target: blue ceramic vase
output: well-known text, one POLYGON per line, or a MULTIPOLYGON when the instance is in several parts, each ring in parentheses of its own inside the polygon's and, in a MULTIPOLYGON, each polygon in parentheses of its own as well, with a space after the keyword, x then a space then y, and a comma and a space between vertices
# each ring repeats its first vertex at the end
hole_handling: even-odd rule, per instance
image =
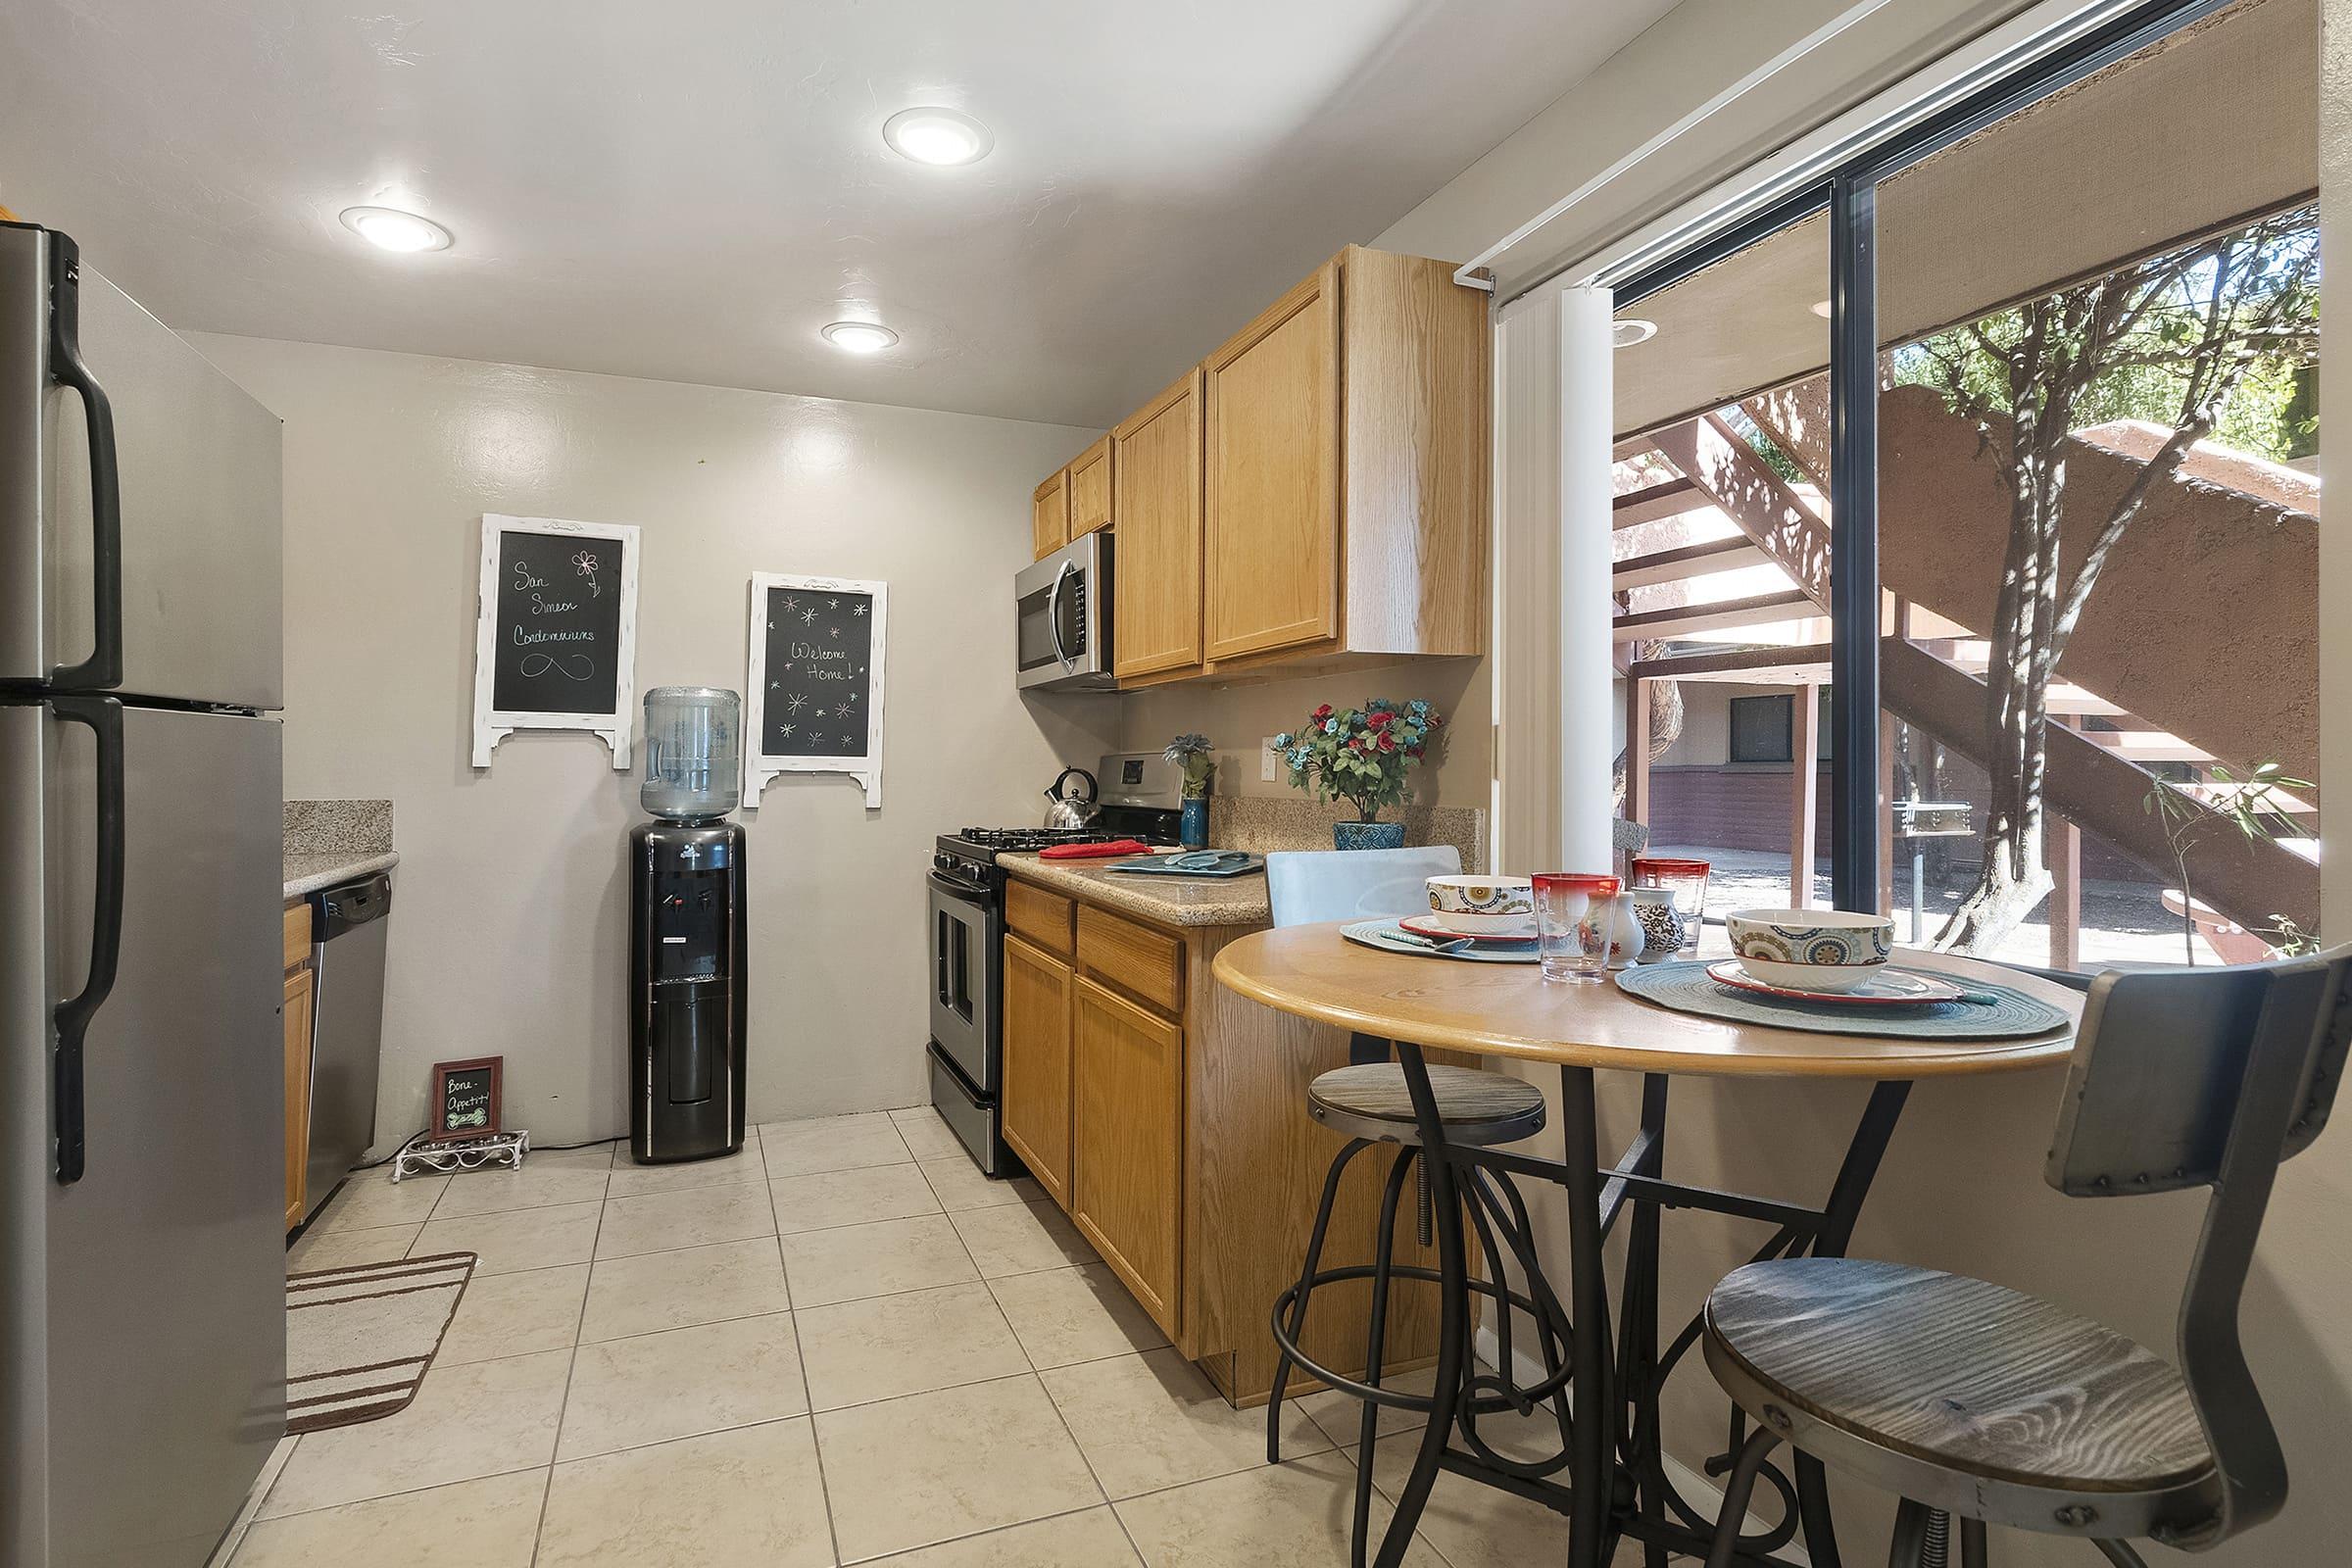
POLYGON ((1187 850, 1199 850, 1206 847, 1208 839, 1208 798, 1204 795, 1187 795, 1181 800, 1180 838, 1182 847, 1187 850))
POLYGON ((1336 848, 1342 851, 1389 849, 1402 848, 1404 841, 1404 825, 1400 822, 1369 821, 1337 821, 1333 825, 1336 848))

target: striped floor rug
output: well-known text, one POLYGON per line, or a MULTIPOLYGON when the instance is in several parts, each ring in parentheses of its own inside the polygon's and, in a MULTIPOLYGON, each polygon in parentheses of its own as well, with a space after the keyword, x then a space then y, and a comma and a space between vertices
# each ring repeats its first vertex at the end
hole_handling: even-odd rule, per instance
POLYGON ((474 1252, 454 1252, 288 1276, 288 1432, 302 1434, 377 1419, 404 1409, 412 1400, 439 1347, 477 1261, 474 1252))

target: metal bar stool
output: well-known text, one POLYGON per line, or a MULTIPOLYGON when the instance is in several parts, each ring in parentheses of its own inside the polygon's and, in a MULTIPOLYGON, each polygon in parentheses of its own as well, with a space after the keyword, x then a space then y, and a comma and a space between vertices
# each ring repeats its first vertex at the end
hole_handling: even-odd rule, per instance
MULTIPOLYGON (((1351 1044, 1351 1065, 1321 1073, 1309 1085, 1307 1110, 1312 1119, 1348 1139, 1328 1168, 1298 1281, 1276 1298, 1270 1327, 1280 1354, 1267 1412, 1268 1461, 1278 1463, 1281 1409, 1293 1367, 1361 1401, 1351 1555, 1359 1568, 1368 1549, 1374 1445, 1382 1407, 1432 1411, 1434 1398, 1383 1386, 1391 1286, 1397 1279, 1439 1282, 1438 1269, 1395 1261, 1395 1230, 1406 1178, 1416 1178, 1418 1239, 1429 1245, 1433 1217, 1429 1166, 1421 1157, 1416 1111, 1401 1066, 1386 1059, 1388 1044, 1358 1035, 1351 1044), (1344 1176, 1358 1154, 1383 1144, 1398 1150, 1384 1183, 1373 1263, 1323 1270, 1321 1256, 1344 1176), (1313 1292, 1356 1280, 1369 1280, 1372 1298, 1361 1380, 1314 1360, 1299 1345, 1313 1292)), ((1481 1375, 1467 1353, 1459 1427, 1466 1444, 1483 1458, 1533 1480, 1567 1464, 1568 1316, 1533 1263, 1534 1239, 1526 1205, 1505 1172, 1468 1164, 1462 1176, 1462 1200, 1486 1254, 1485 1276, 1469 1288, 1495 1302, 1499 1374, 1481 1375), (1551 1404, 1562 1438, 1558 1454, 1532 1461, 1502 1456, 1477 1436, 1474 1416, 1509 1408, 1524 1416, 1545 1401, 1551 1404), (1511 1380, 1514 1313, 1533 1319, 1546 1374, 1532 1387, 1519 1388, 1511 1380), (1532 1290, 1511 1290, 1504 1262, 1506 1249, 1532 1290)), ((1427 908, 1426 878, 1458 873, 1459 856, 1451 847, 1414 850, 1269 855, 1268 879, 1274 924, 1289 925, 1411 913, 1427 908)), ((1494 1147, 1530 1138, 1544 1126, 1544 1102, 1536 1086, 1503 1073, 1442 1064, 1429 1068, 1431 1086, 1448 1141, 1458 1149, 1494 1147)))
POLYGON ((1709 1568, 1729 1568, 1759 1467, 1780 1442, 1900 1496, 1892 1568, 1917 1568, 1946 1517, 1957 1517, 1966 1568, 1984 1568, 1986 1523, 2087 1540, 2121 1568, 2144 1568, 2129 1540, 2147 1539, 2184 1550, 2204 1550, 2274 1516, 2286 1496, 2285 1461, 2240 1347, 2236 1312, 2278 1164, 2313 1143, 2326 1122, 2352 1040, 2352 945, 2317 956, 2222 969, 2109 972, 2092 981, 2044 1179, 2067 1197, 2115 1198, 2202 1187, 2213 1189, 2180 1308, 2176 1365, 2101 1324, 2031 1296, 1966 1277, 1866 1259, 1801 1258, 1748 1265, 1726 1277, 1708 1297, 1704 1354, 1717 1379, 1759 1427, 1742 1445, 1726 1489, 1709 1568))

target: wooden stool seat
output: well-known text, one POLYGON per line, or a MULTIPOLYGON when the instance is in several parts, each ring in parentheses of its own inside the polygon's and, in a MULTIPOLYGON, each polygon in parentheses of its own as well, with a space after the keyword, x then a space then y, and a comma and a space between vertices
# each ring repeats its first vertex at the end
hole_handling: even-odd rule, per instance
POLYGON ((2120 1333, 2039 1298, 1974 1278, 1873 1260, 1806 1257, 1752 1264, 1728 1275, 1709 1296, 1705 1315, 1708 1362, 1749 1408, 1777 1406, 1799 1428, 1814 1429, 1799 1444, 1827 1457, 1840 1433, 1866 1453, 1889 1490, 1936 1507, 1984 1498, 1988 1491, 2011 1494, 2007 1514, 2024 1505, 2053 1528, 2056 1510, 2132 1497, 2132 1511, 2195 1514, 2210 1506, 2215 1464, 2184 1381, 2174 1366, 2120 1333))
MULTIPOLYGON (((1434 1064, 1428 1070, 1434 1100, 1448 1141, 1458 1145, 1483 1147, 1518 1141, 1543 1130, 1545 1106, 1541 1092, 1532 1084, 1501 1072, 1434 1064)), ((1308 1089, 1308 1113, 1319 1123, 1346 1136, 1389 1143, 1417 1144, 1416 1118, 1402 1066, 1393 1062, 1376 1062, 1332 1069, 1313 1078, 1308 1089)))

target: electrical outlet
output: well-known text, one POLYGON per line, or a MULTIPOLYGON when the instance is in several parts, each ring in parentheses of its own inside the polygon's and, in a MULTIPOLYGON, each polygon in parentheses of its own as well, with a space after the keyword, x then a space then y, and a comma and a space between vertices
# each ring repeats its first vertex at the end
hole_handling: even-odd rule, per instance
POLYGON ((1261 763, 1260 782, 1275 782, 1278 777, 1278 753, 1275 736, 1262 738, 1260 758, 1261 763))

